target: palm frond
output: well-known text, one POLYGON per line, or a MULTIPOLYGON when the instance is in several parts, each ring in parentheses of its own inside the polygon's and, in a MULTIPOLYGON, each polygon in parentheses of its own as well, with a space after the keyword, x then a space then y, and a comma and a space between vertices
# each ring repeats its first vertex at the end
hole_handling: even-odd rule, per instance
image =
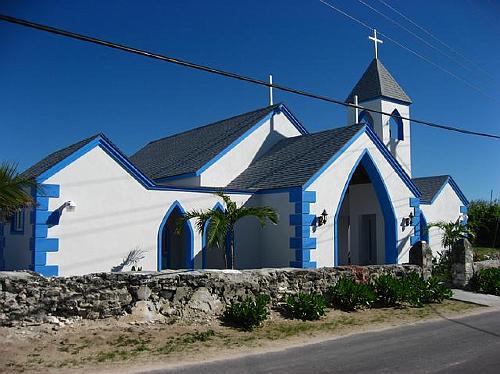
POLYGON ((253 216, 258 219, 261 226, 265 226, 268 220, 273 224, 277 224, 279 219, 277 212, 271 207, 263 206, 265 207, 241 207, 237 210, 236 219, 237 220, 247 216, 253 216))
POLYGON ((216 210, 211 218, 208 223, 207 232, 207 244, 210 248, 216 246, 220 248, 224 248, 227 239, 227 235, 229 230, 229 225, 230 223, 226 214, 223 212, 216 210))
POLYGON ((4 162, 0 166, 0 220, 5 220, 18 210, 25 207, 32 205, 34 201, 30 193, 32 188, 37 186, 34 180, 26 178, 17 173, 17 164, 4 162))
POLYGON ((223 200, 226 210, 229 214, 233 214, 236 210, 237 208, 236 204, 229 196, 225 194, 221 191, 219 191, 214 194, 218 196, 223 200))

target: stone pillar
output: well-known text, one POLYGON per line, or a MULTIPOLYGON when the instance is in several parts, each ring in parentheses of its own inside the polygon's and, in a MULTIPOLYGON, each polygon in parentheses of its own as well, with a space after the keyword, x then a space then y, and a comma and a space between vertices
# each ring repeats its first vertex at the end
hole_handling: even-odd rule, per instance
POLYGON ((461 239, 452 246, 452 282, 453 286, 462 288, 468 285, 469 282, 473 275, 473 255, 471 246, 470 242, 466 239, 461 239))
POLYGON ((415 265, 422 266, 422 273, 425 280, 431 277, 432 271, 432 251, 427 243, 423 241, 419 241, 413 245, 410 249, 409 256, 409 263, 415 265))

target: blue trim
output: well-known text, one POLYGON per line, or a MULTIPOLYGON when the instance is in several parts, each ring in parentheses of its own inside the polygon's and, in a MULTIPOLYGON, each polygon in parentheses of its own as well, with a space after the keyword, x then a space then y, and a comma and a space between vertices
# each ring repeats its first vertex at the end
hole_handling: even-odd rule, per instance
POLYGON ((57 252, 59 249, 59 240, 56 238, 48 238, 48 222, 53 212, 48 211, 48 198, 56 198, 60 196, 60 186, 53 184, 41 184, 38 188, 33 191, 33 194, 36 205, 36 209, 32 212, 32 221, 33 227, 32 238, 30 242, 30 248, 32 252, 32 262, 31 266, 33 270, 47 277, 59 275, 59 269, 58 265, 47 265, 47 252, 57 252))
POLYGON ((197 176, 201 174, 218 161, 233 149, 244 140, 251 134, 274 116, 274 112, 271 112, 245 132, 239 138, 234 141, 227 147, 213 158, 197 170, 196 173, 197 176))
POLYGON ((421 222, 420 222, 422 214, 420 208, 420 199, 416 198, 411 198, 410 197, 409 202, 410 207, 413 207, 413 216, 412 220, 411 225, 413 228, 413 235, 410 236, 410 244, 413 245, 420 241, 422 232, 421 227, 421 222))
POLYGON ((431 201, 422 201, 422 204, 429 205, 433 204, 434 202, 441 193, 445 187, 448 182, 452 188, 459 198, 465 207, 469 207, 469 202, 454 180, 451 176, 446 176, 447 178, 438 191, 436 192, 431 201))
POLYGON ((461 219, 461 223, 464 225, 466 225, 468 222, 468 215, 467 217, 468 207, 466 206, 460 206, 460 213, 464 215, 461 219))
POLYGON ((17 211, 11 216, 10 225, 10 234, 13 235, 24 235, 25 223, 25 210, 24 208, 17 211), (21 215, 21 228, 19 229, 16 228, 16 223, 18 214, 19 215, 21 215))
POLYGON ((303 189, 306 189, 336 161, 362 134, 366 133, 376 146, 378 149, 400 177, 410 190, 416 197, 420 197, 421 193, 408 175, 401 166, 384 145, 376 134, 373 129, 365 125, 338 151, 333 156, 304 184, 303 189))
POLYGON ((397 263, 398 254, 397 251, 397 229, 398 225, 393 205, 384 182, 379 171, 374 162, 368 150, 366 148, 360 156, 352 168, 346 181, 335 213, 334 224, 334 265, 338 267, 339 252, 338 219, 343 202, 353 174, 360 162, 365 169, 375 190, 384 218, 385 236, 385 260, 386 264, 390 264, 397 263))
MULTIPOLYGON (((159 227, 158 234, 157 261, 157 267, 158 271, 165 270, 162 267, 162 259, 163 237, 163 230, 166 223, 173 211, 177 209, 181 215, 185 213, 185 211, 180 203, 176 199, 172 204, 165 215, 159 227)), ((194 269, 194 232, 190 222, 186 221, 184 226, 184 230, 188 229, 189 234, 187 238, 188 242, 186 244, 186 253, 184 253, 186 269, 194 269)), ((170 260, 170 255, 169 250, 170 249, 166 248, 167 254, 167 269, 171 267, 170 260)))
POLYGON ((374 121, 369 111, 365 110, 363 110, 359 115, 358 119, 358 123, 364 123, 370 127, 370 128, 374 129, 374 121))
MULTIPOLYGON (((204 230, 203 228, 202 243, 202 268, 206 270, 206 259, 208 246, 207 243, 207 230, 210 223, 210 220, 208 220, 205 225, 204 230)), ((213 208, 211 209, 214 210, 219 210, 222 212, 226 211, 225 210, 223 206, 220 202, 217 202, 213 208)), ((226 255, 228 255, 230 251, 229 244, 230 244, 229 240, 226 240, 226 255)), ((227 257, 229 261, 229 256, 227 256, 227 257)))
MULTIPOLYGON (((391 115, 389 122, 390 122, 392 119, 395 123, 397 127, 397 132, 396 134, 392 134, 391 130, 390 132, 390 137, 393 139, 400 140, 404 140, 404 129, 403 122, 401 118, 400 119, 401 115, 397 109, 394 109, 394 110, 391 115)), ((390 123, 389 123, 389 127, 390 127, 390 123)))
POLYGON ((4 224, 0 222, 0 271, 5 270, 5 259, 4 255, 5 243, 4 228, 4 224))
POLYGON ((465 214, 469 213, 468 212, 468 207, 466 206, 460 206, 460 213, 465 214))
POLYGON ((420 212, 420 237, 422 241, 424 241, 429 244, 429 231, 427 227, 428 224, 424 214, 421 210, 420 212))
POLYGON ((282 112, 292 124, 296 127, 299 132, 303 135, 310 134, 307 130, 301 123, 284 104, 280 104, 278 108, 274 111, 277 113, 282 112))
POLYGON ((158 180, 159 182, 163 182, 191 177, 200 176, 205 171, 238 145, 257 129, 272 118, 276 114, 282 112, 297 130, 303 135, 308 134, 308 132, 305 128, 284 104, 280 104, 276 109, 268 114, 244 133, 214 157, 194 172, 186 173, 164 178, 158 180))
POLYGON ((387 96, 380 95, 368 99, 362 100, 364 101, 359 101, 359 104, 381 99, 387 101, 403 105, 408 106, 412 104, 411 102, 408 102, 392 98, 387 97, 387 96))
POLYGON ((289 244, 290 248, 294 253, 295 260, 290 262, 290 267, 303 268, 316 268, 316 262, 312 262, 310 251, 316 249, 316 238, 310 238, 310 229, 316 217, 312 214, 310 214, 310 204, 316 201, 316 191, 304 191, 299 188, 289 191, 289 202, 294 204, 294 211, 289 217, 290 226, 295 226, 294 232, 295 236, 291 238, 289 244))

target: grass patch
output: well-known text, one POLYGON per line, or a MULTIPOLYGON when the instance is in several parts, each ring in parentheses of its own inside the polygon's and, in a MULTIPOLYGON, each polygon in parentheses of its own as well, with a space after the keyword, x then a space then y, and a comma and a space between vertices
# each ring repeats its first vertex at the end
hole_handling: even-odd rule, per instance
POLYGON ((500 248, 482 247, 473 247, 473 251, 474 261, 495 260, 500 260, 500 248))

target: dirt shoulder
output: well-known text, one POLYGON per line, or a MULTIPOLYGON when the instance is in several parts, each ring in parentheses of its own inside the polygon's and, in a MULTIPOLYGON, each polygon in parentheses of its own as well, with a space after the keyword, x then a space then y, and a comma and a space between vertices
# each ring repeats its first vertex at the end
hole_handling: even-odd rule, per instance
POLYGON ((308 322, 285 319, 278 313, 272 312, 269 320, 261 327, 252 332, 239 331, 225 325, 219 321, 193 324, 154 324, 132 325, 113 319, 94 321, 79 321, 59 328, 52 325, 47 325, 18 328, 0 328, 0 372, 35 372, 39 373, 74 372, 137 372, 192 362, 206 361, 261 352, 283 349, 356 333, 415 323, 443 317, 450 317, 484 311, 488 309, 471 304, 450 300, 440 304, 433 304, 420 308, 395 309, 391 308, 372 309, 349 313, 332 310, 320 321, 308 322))

